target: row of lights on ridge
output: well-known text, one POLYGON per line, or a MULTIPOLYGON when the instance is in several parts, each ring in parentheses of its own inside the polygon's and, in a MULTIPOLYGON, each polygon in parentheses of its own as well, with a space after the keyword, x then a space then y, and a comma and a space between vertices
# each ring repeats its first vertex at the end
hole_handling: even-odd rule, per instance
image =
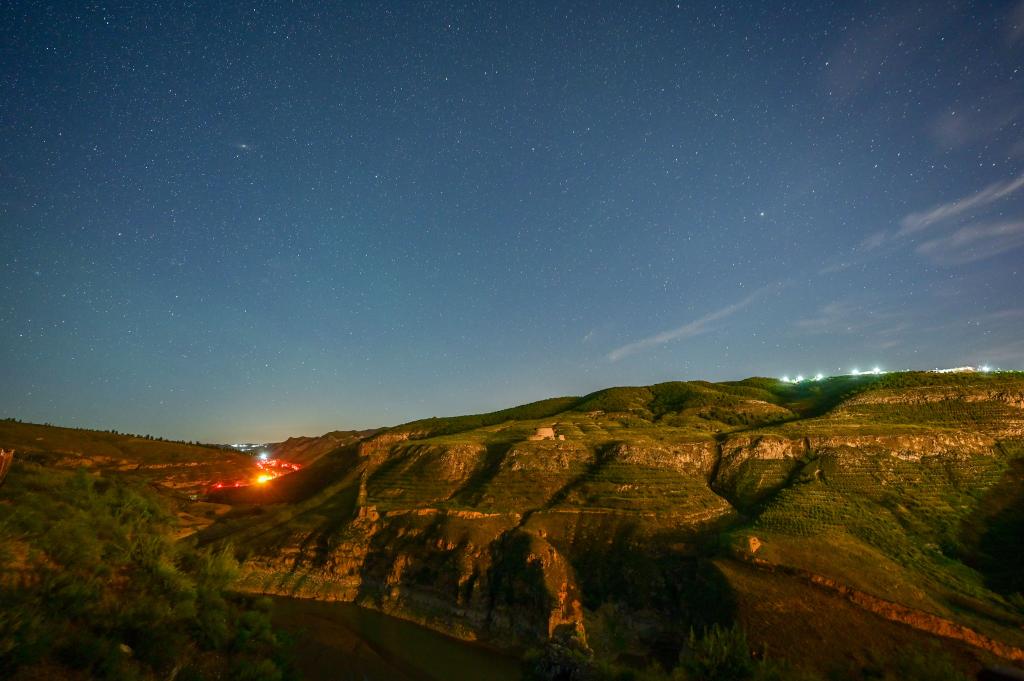
MULTIPOLYGON (((798 375, 794 378, 790 378, 788 375, 781 378, 781 381, 787 383, 799 383, 807 380, 820 381, 828 377, 821 373, 817 373, 809 380, 802 375, 798 375)), ((865 375, 880 375, 884 373, 879 367, 874 367, 872 370, 863 372, 857 369, 852 369, 849 374, 839 374, 828 376, 830 378, 835 376, 850 375, 854 376, 865 375)))
MULTIPOLYGON (((820 381, 826 378, 848 375, 850 376, 873 375, 881 375, 887 373, 876 366, 869 371, 861 371, 855 368, 851 370, 849 374, 838 374, 827 376, 821 373, 817 373, 810 380, 802 375, 798 375, 791 379, 788 375, 781 377, 781 381, 785 383, 800 383, 806 380, 820 381)), ((979 371, 983 373, 988 373, 994 370, 988 365, 984 365, 976 368, 972 367, 966 367, 944 370, 938 368, 933 371, 940 373, 967 371, 979 371)))

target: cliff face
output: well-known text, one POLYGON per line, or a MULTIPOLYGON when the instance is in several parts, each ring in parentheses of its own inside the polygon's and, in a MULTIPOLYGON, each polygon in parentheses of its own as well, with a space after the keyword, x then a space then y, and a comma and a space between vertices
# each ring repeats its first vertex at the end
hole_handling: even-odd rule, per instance
POLYGON ((972 565, 981 539, 963 530, 989 513, 990 497, 1024 449, 1019 442, 1024 415, 1022 379, 1016 375, 978 377, 975 383, 948 385, 943 377, 914 375, 909 387, 884 381, 821 386, 820 395, 763 380, 723 385, 721 399, 705 384, 668 384, 589 396, 551 417, 504 420, 461 430, 452 422, 423 422, 378 433, 324 457, 308 470, 331 470, 334 482, 315 494, 267 509, 230 538, 251 553, 246 584, 254 590, 358 602, 462 637, 520 646, 567 636, 609 658, 639 654, 675 655, 691 626, 745 616, 749 595, 740 571, 720 569, 723 560, 756 561, 821 577, 802 586, 841 585, 931 617, 946 618, 1011 647, 1023 643, 1019 615, 972 565), (779 421, 750 420, 752 401, 779 421))

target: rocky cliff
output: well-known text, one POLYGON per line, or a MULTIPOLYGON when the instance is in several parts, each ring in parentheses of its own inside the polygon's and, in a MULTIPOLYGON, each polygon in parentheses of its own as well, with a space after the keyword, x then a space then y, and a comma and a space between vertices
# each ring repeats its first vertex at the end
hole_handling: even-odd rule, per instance
MULTIPOLYGON (((1023 454, 1024 380, 1020 374, 957 376, 900 374, 880 377, 840 378, 795 386, 759 378, 729 384, 679 383, 604 391, 582 398, 563 398, 492 415, 423 421, 369 435, 327 453, 301 473, 316 484, 297 485, 295 494, 208 536, 219 541, 229 538, 248 553, 247 588, 321 599, 355 601, 459 636, 516 648, 564 637, 607 658, 675 657, 691 626, 738 619, 766 642, 779 636, 756 602, 745 567, 759 561, 783 569, 785 588, 796 594, 828 584, 833 592, 813 598, 846 598, 846 604, 892 603, 905 620, 950 622, 927 634, 970 631, 957 639, 967 655, 981 659, 1023 646, 1021 598, 990 581, 992 519, 1016 512, 1015 464, 1023 454), (793 574, 815 575, 815 579, 793 580, 793 574)), ((862 641, 833 640, 834 651, 857 651, 862 641)), ((779 609, 798 608, 802 598, 780 598, 779 609)), ((879 617, 863 606, 863 617, 879 617)))

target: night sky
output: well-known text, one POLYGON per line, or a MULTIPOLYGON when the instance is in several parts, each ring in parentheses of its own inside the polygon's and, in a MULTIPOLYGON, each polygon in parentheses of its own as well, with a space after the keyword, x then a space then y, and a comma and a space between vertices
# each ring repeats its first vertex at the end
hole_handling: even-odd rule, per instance
POLYGON ((1024 369, 1024 3, 599 2, 429 3, 50 3, 0 2, 0 416, 211 441, 263 440, 491 409, 615 385, 769 375, 982 364, 1024 369))

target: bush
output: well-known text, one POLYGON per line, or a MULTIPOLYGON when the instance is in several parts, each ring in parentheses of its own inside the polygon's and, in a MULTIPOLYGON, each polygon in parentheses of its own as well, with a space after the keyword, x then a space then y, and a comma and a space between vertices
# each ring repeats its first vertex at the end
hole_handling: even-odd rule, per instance
POLYGON ((688 645, 681 655, 679 664, 672 676, 673 681, 795 681, 800 678, 809 681, 814 677, 793 669, 784 663, 769 659, 764 649, 756 655, 752 653, 746 634, 736 623, 729 627, 713 626, 704 630, 703 635, 699 637, 691 630, 688 645))
POLYGON ((200 551, 173 539, 173 518, 156 494, 123 481, 98 478, 81 471, 72 475, 21 461, 0 491, 0 503, 11 509, 0 522, 0 569, 14 578, 0 580, 0 677, 8 677, 23 667, 40 669, 65 668, 93 678, 124 679, 166 677, 177 668, 188 668, 193 676, 227 677, 274 681, 284 677, 276 660, 282 647, 270 624, 268 605, 251 606, 252 599, 232 594, 229 589, 239 570, 230 551, 200 551))

